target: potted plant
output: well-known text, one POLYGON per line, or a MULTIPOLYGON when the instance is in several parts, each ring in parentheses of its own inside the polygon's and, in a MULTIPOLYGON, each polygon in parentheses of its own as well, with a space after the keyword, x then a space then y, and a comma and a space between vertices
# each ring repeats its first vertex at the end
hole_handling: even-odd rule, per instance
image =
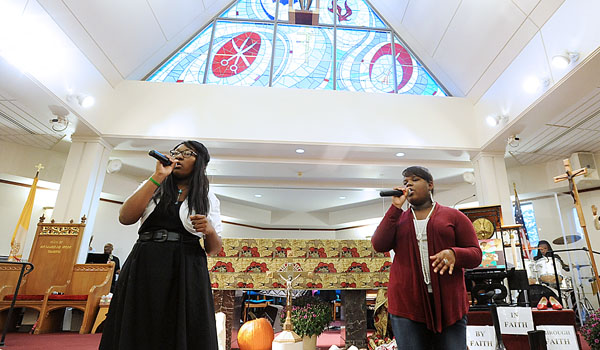
MULTIPOLYGON (((310 295, 294 299, 292 308, 291 317, 294 332, 303 338, 304 349, 316 349, 316 342, 317 336, 321 334, 329 325, 332 321, 332 307, 328 303, 317 297, 310 295)), ((285 320, 285 310, 283 310, 281 318, 285 320)))
POLYGON ((586 318, 585 324, 581 327, 580 332, 589 345, 591 350, 600 350, 600 310, 596 310, 596 311, 589 314, 587 320, 586 318))

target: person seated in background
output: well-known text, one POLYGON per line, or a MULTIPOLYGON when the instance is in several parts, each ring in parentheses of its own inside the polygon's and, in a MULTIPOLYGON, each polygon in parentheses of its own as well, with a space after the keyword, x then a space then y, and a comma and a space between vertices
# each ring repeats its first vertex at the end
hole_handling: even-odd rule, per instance
POLYGON ((111 288, 111 293, 113 293, 116 285, 116 275, 120 273, 120 261, 118 257, 112 254, 114 248, 113 244, 109 242, 105 244, 104 249, 104 254, 108 254, 108 262, 113 261, 115 264, 112 281, 111 288))
MULTIPOLYGON (((552 247, 548 241, 542 240, 538 242, 538 253, 534 258, 535 262, 545 257, 546 258, 551 259, 553 255, 564 271, 569 272, 570 270, 569 266, 565 263, 559 255, 554 253, 552 247)), ((558 273, 561 274, 561 272, 559 269, 558 273)))

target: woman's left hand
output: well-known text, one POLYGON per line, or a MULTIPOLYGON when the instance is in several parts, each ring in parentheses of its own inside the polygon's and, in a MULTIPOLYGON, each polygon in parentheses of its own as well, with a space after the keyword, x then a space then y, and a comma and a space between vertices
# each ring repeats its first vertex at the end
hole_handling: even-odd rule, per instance
POLYGON ((433 256, 430 256, 430 260, 433 260, 432 265, 434 273, 438 273, 442 276, 446 270, 451 275, 453 271, 455 262, 455 254, 453 250, 449 249, 446 249, 441 251, 433 256))
POLYGON ((199 232, 206 233, 209 226, 210 225, 206 216, 204 215, 203 215, 198 214, 190 216, 190 218, 193 226, 196 232, 199 232))

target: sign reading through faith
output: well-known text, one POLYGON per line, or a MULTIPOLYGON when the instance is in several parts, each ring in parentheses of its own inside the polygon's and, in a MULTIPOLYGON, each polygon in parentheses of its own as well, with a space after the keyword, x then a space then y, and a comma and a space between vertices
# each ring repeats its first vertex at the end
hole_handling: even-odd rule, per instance
POLYGON ((527 331, 534 330, 534 325, 531 308, 525 307, 497 307, 501 333, 504 334, 527 335, 527 331))
POLYGON ((469 350, 495 350, 496 344, 496 339, 494 330, 494 326, 467 326, 467 343, 469 350))
POLYGON ((544 330, 548 350, 575 350, 579 349, 579 345, 576 337, 576 333, 573 326, 537 326, 537 330, 544 330))

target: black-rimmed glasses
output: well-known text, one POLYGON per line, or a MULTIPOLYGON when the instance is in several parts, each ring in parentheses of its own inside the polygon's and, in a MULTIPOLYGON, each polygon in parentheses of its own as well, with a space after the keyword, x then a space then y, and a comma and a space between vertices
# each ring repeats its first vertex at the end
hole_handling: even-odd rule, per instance
POLYGON ((173 157, 177 157, 181 154, 183 158, 188 158, 192 156, 198 156, 196 155, 198 154, 193 151, 189 150, 185 150, 181 152, 176 150, 173 150, 169 151, 171 156, 173 157))

